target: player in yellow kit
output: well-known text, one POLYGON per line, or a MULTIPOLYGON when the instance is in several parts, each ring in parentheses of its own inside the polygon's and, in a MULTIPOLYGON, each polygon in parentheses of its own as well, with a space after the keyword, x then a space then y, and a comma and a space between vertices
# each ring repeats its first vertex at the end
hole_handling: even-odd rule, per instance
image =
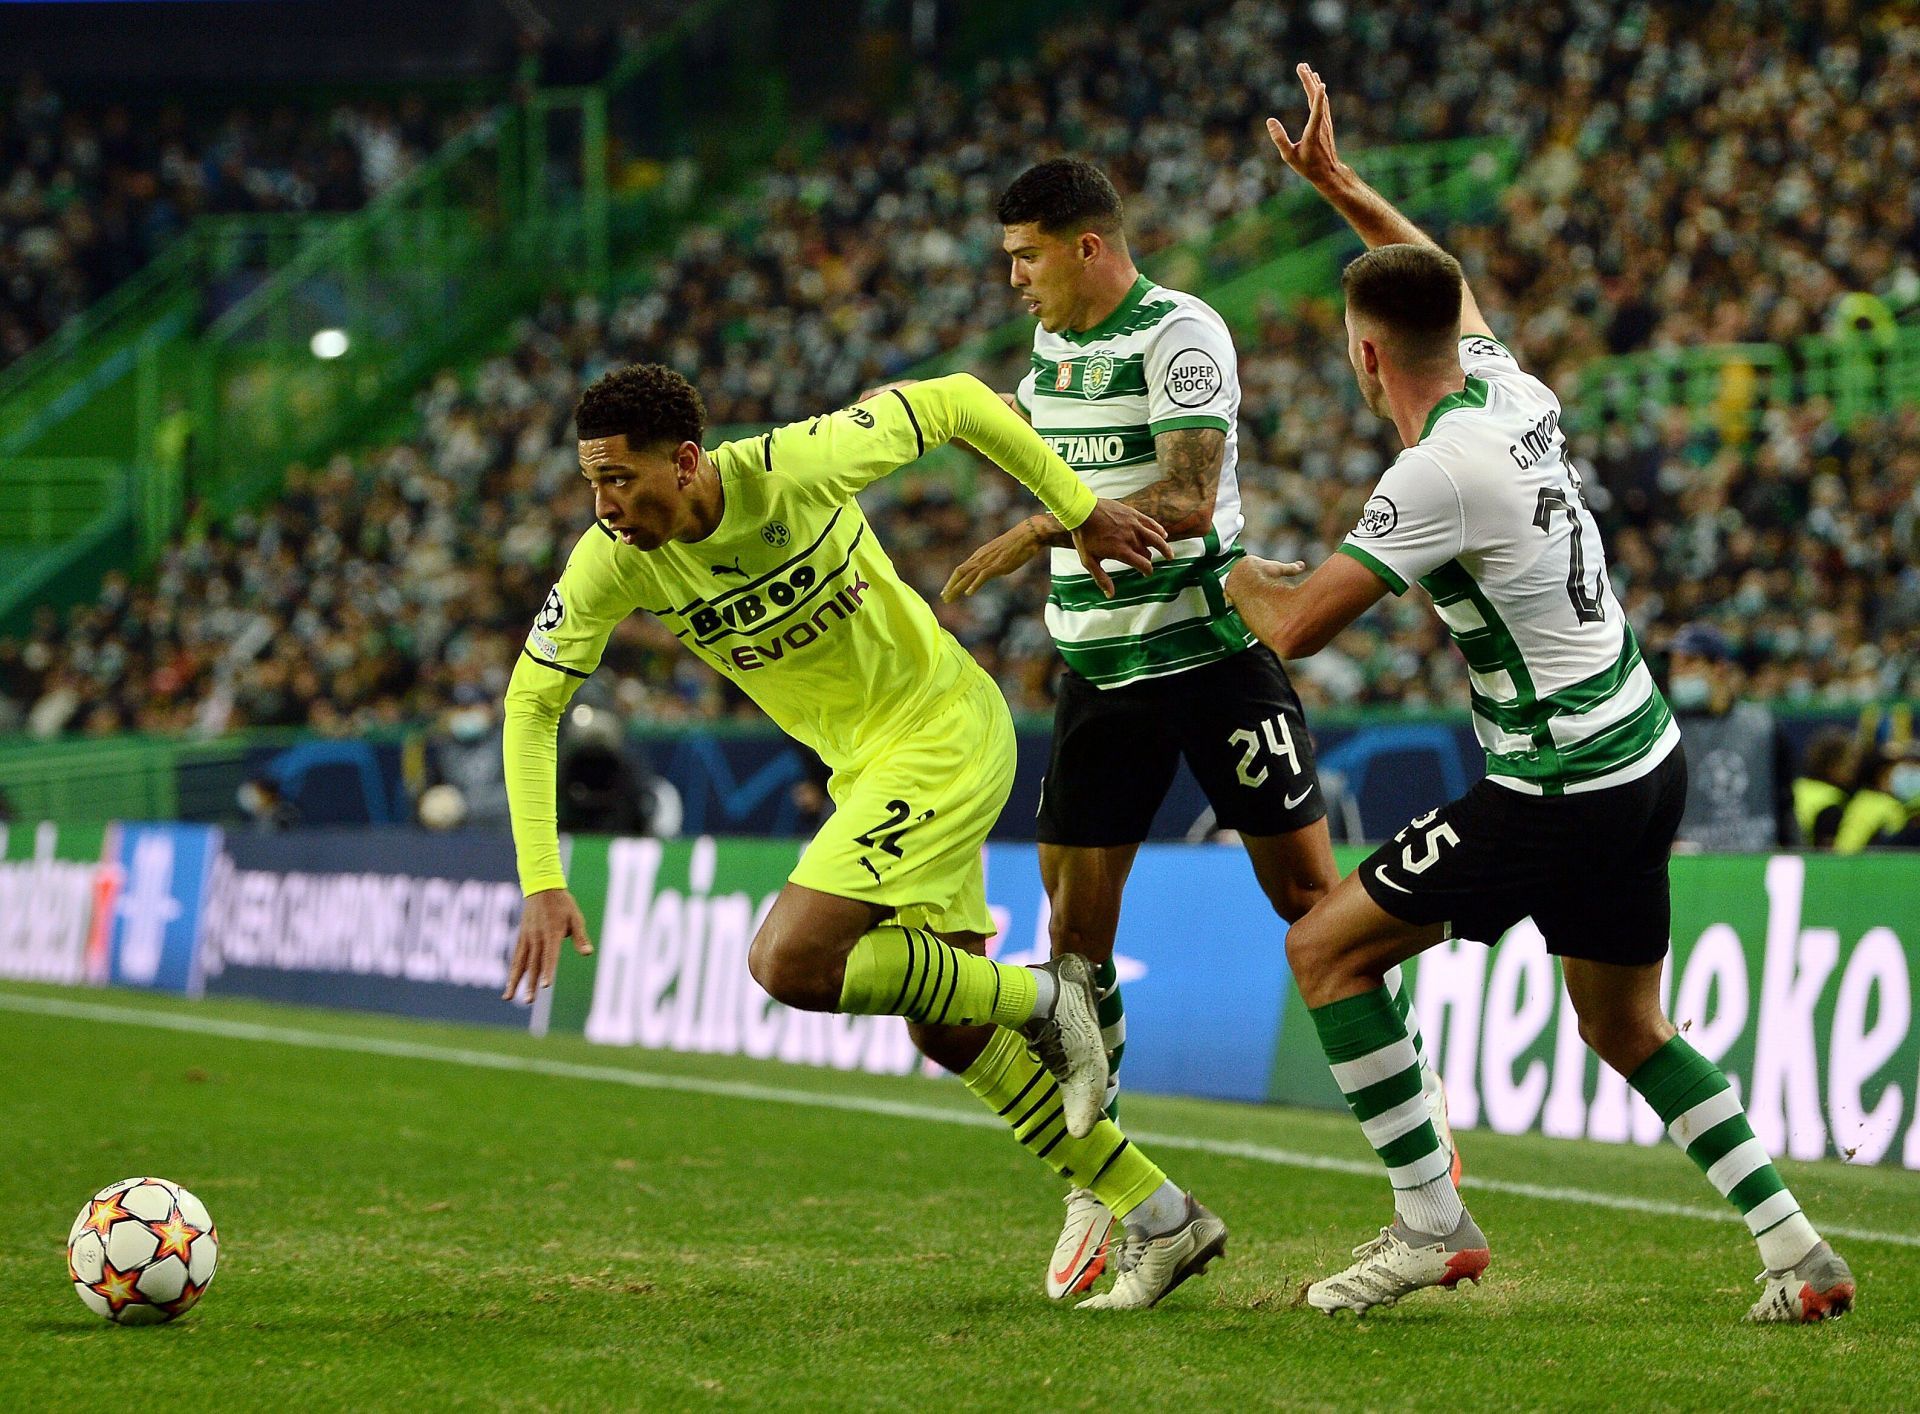
POLYGON ((596 525, 582 536, 535 622, 506 697, 506 774, 526 909, 505 995, 551 983, 562 939, 588 950, 584 920, 564 884, 555 819, 555 731, 566 701, 597 665, 614 625, 640 609, 657 615, 696 656, 729 678, 831 767, 835 811, 809 846, 750 946, 749 970, 773 998, 800 1009, 905 1016, 923 1053, 956 1072, 1053 1171, 1097 1192, 1129 1229, 1114 1289, 1083 1305, 1149 1307, 1224 1249, 1225 1225, 1177 1188, 1102 1113, 1107 1068, 1090 969, 1072 953, 1035 968, 990 961, 981 848, 1009 793, 1015 757, 1011 720, 997 688, 896 573, 853 497, 866 485, 948 440, 963 439, 1030 488, 1069 530, 1090 573, 1110 592, 1103 558, 1146 572, 1167 544, 1156 522, 1124 503, 1097 499, 1032 429, 976 378, 952 375, 705 452, 705 411, 694 388, 671 369, 643 364, 606 375, 587 390, 575 412, 582 472, 594 490, 596 525))

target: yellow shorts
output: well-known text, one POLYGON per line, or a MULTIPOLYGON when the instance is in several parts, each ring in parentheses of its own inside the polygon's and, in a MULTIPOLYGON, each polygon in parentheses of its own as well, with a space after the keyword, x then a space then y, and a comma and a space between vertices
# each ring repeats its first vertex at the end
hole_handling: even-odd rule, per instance
POLYGON ((994 932, 986 901, 982 847, 1009 797, 1015 769, 1015 737, 1010 713, 995 683, 982 672, 898 741, 857 772, 836 772, 828 787, 836 808, 803 853, 790 881, 811 889, 891 907, 901 923, 940 932, 994 932))

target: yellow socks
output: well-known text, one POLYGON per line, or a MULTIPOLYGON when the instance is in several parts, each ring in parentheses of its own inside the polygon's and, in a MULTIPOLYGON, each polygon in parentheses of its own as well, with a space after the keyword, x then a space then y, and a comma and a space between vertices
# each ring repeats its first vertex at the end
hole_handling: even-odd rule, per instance
POLYGON ((1033 1018, 1038 987, 1035 975, 1029 968, 1000 964, 953 947, 924 930, 887 923, 861 937, 846 960, 840 1012, 865 1015, 892 1014, 923 1023, 959 1026, 991 1024, 1015 1028, 1033 1018))
POLYGON ((1013 1127, 1017 1141, 1063 1178, 1094 1193, 1117 1218, 1124 1218, 1167 1181, 1163 1171, 1130 1142, 1110 1119, 1102 1119, 1087 1137, 1075 1140, 1067 1132, 1058 1087, 1015 1032, 1004 1029, 996 1031, 986 1049, 961 1077, 969 1090, 1013 1127))

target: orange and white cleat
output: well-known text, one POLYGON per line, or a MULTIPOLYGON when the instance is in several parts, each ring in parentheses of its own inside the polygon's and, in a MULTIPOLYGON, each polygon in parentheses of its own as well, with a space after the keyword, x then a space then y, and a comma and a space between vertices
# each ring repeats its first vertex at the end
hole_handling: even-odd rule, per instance
POLYGON ((1107 1268, 1116 1220, 1108 1209, 1090 1190, 1076 1187, 1066 1197, 1067 1216, 1047 1270, 1046 1293, 1050 1299, 1060 1300, 1086 1292, 1107 1268))
POLYGON ((1814 1323, 1848 1314, 1856 1300, 1856 1282, 1846 1262, 1824 1240, 1817 1243, 1797 1265, 1783 1271, 1765 1271, 1755 1279, 1764 1285, 1763 1294, 1748 1311, 1747 1320, 1757 1323, 1814 1323))

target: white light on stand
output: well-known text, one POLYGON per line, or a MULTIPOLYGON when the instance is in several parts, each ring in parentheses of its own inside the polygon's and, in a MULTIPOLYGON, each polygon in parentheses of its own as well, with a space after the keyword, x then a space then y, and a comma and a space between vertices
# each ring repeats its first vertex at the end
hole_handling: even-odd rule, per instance
POLYGON ((339 358, 348 351, 350 342, 347 333, 343 330, 335 328, 320 329, 312 335, 310 342, 310 350, 316 358, 327 360, 339 358))

